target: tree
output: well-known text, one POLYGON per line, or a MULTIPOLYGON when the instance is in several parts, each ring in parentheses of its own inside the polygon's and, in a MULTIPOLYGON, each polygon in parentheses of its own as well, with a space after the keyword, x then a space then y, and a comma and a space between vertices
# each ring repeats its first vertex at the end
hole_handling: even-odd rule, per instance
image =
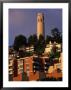
POLYGON ((55 28, 51 30, 51 35, 52 33, 53 40, 59 43, 63 42, 62 41, 62 37, 61 32, 58 32, 60 31, 56 28, 55 28))
POLYGON ((45 43, 45 40, 43 35, 41 35, 40 34, 39 39, 38 41, 43 44, 45 43))
POLYGON ((46 37, 46 41, 45 41, 47 45, 49 42, 50 41, 52 41, 52 37, 48 35, 46 37))
POLYGON ((45 41, 43 36, 41 35, 40 34, 39 39, 36 44, 35 47, 35 52, 39 55, 40 55, 44 52, 45 48, 45 41))
POLYGON ((34 33, 34 35, 29 36, 28 40, 28 44, 31 45, 35 45, 37 41, 37 37, 34 33))
POLYGON ((22 74, 22 81, 28 81, 29 79, 26 72, 23 71, 22 74))
POLYGON ((21 58, 25 57, 26 52, 22 50, 19 51, 19 55, 21 58))
POLYGON ((26 37, 22 35, 18 35, 17 37, 16 35, 13 46, 16 51, 18 51, 20 47, 27 44, 27 42, 26 37))

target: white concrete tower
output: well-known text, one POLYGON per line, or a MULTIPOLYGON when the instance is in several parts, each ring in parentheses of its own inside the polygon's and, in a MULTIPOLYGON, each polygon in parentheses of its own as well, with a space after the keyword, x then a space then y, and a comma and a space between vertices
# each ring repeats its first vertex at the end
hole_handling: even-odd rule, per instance
POLYGON ((38 37, 38 40, 40 35, 44 35, 44 29, 43 31, 44 27, 44 18, 43 13, 37 13, 37 39, 38 37))

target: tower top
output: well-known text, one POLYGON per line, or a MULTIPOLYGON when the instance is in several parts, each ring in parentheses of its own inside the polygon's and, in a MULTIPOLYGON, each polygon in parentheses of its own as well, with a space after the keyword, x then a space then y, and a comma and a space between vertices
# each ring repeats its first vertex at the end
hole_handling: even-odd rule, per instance
POLYGON ((42 16, 41 15, 43 16, 43 13, 37 13, 38 16, 42 16))

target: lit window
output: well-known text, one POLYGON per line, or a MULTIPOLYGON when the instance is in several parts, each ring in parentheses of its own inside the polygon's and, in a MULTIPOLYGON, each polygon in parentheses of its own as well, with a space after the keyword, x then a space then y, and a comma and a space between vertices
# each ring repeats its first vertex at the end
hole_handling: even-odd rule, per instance
POLYGON ((26 64, 26 71, 29 71, 29 64, 26 64))
POLYGON ((29 76, 29 72, 27 72, 27 76, 29 76))

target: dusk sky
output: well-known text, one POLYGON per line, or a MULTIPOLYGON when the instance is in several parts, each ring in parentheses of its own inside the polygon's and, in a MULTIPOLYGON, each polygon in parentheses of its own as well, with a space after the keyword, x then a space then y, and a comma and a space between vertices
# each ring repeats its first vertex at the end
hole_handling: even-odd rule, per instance
POLYGON ((37 24, 37 13, 40 12, 44 14, 44 22, 45 26, 44 24, 45 30, 45 37, 47 35, 51 35, 51 30, 54 28, 58 28, 61 33, 62 31, 62 9, 9 9, 9 45, 13 45, 14 40, 16 36, 21 34, 25 36, 26 36, 27 39, 30 35, 35 34, 36 34, 37 24))

